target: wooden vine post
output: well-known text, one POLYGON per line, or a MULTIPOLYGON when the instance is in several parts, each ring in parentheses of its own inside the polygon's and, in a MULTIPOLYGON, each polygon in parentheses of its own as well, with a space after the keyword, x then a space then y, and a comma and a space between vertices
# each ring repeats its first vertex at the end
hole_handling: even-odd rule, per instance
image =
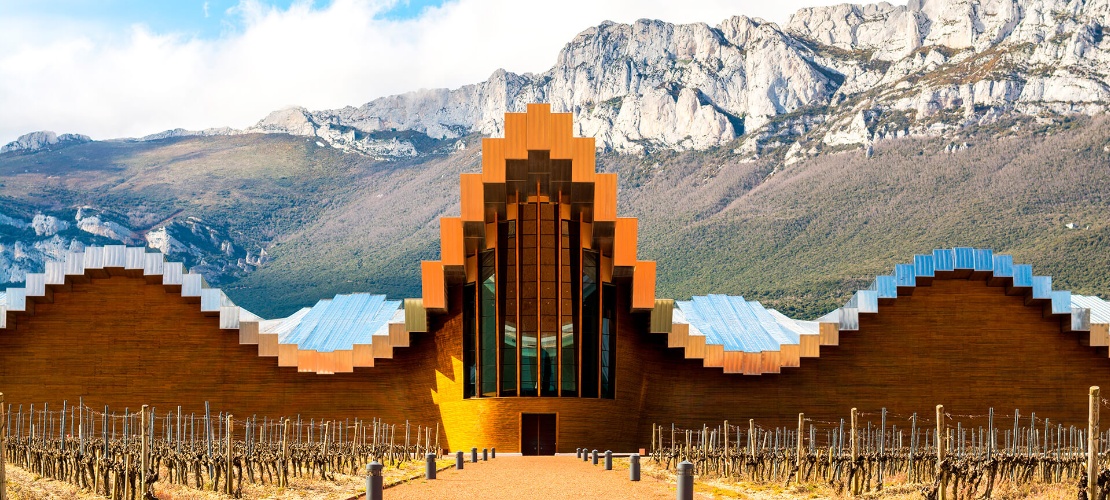
POLYGON ((288 448, 290 420, 286 417, 283 421, 282 444, 281 453, 282 459, 281 464, 281 469, 279 473, 279 482, 281 487, 288 487, 289 448, 288 448))
POLYGON ((1100 388, 1097 386, 1091 386, 1089 390, 1089 410, 1087 454, 1087 499, 1093 499, 1098 498, 1097 494, 1098 458, 1099 420, 1100 388))
MULTIPOLYGON (((6 487, 6 442, 7 438, 6 431, 6 425, 0 425, 0 500, 7 500, 6 487)), ((0 392, 0 423, 6 422, 6 407, 4 401, 4 395, 0 392)))
POLYGON ((142 405, 140 415, 141 424, 140 427, 140 476, 139 474, 140 483, 139 487, 140 491, 140 496, 145 498, 146 494, 148 459, 147 450, 149 437, 147 433, 146 417, 147 413, 148 405, 142 405))
POLYGON ((856 471, 858 455, 857 418, 857 408, 851 408, 851 427, 850 431, 851 447, 851 462, 849 467, 850 473, 850 490, 854 496, 858 490, 856 485, 861 482, 856 471))
POLYGON ((225 478, 224 492, 229 495, 233 494, 232 481, 232 462, 233 442, 232 438, 233 434, 232 424, 233 426, 233 416, 230 414, 226 414, 226 432, 225 436, 226 440, 225 471, 226 471, 225 478))
POLYGON ((803 439, 804 413, 799 413, 798 418, 798 425, 796 439, 797 443, 796 463, 797 483, 801 485, 802 479, 803 451, 803 439))
POLYGON ((936 473, 940 478, 938 496, 939 500, 945 500, 946 480, 943 475, 943 462, 945 458, 945 449, 944 426, 945 426, 943 405, 936 405, 936 433, 933 437, 937 447, 937 466, 936 473))
POLYGON ((754 444, 755 428, 754 419, 749 419, 749 432, 747 438, 750 458, 754 461, 755 455, 755 442, 754 444))

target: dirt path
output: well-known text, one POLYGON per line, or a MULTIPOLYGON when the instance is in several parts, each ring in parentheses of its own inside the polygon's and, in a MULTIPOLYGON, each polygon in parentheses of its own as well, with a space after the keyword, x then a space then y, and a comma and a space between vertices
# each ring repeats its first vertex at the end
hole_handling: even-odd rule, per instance
POLYGON ((383 496, 389 500, 412 499, 464 499, 487 498, 510 499, 580 499, 584 498, 639 499, 675 499, 675 485, 644 475, 640 482, 629 481, 628 458, 614 459, 614 470, 607 472, 601 464, 597 465, 568 456, 540 457, 500 456, 487 462, 467 463, 462 471, 451 469, 439 472, 435 481, 420 479, 386 489, 383 496))

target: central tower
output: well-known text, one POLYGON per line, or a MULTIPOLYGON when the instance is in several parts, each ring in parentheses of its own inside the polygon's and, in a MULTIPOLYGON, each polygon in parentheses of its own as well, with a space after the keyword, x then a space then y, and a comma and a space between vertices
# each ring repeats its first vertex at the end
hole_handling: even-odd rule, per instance
POLYGON ((636 218, 616 218, 616 174, 596 174, 594 139, 573 137, 571 113, 551 113, 548 104, 533 104, 526 113, 506 113, 504 138, 483 138, 482 174, 462 174, 461 216, 441 218, 441 261, 422 262, 424 307, 431 312, 447 312, 447 288, 462 287, 464 397, 556 397, 613 398, 615 385, 617 294, 632 293, 633 310, 650 311, 654 305, 655 262, 636 260, 636 218))

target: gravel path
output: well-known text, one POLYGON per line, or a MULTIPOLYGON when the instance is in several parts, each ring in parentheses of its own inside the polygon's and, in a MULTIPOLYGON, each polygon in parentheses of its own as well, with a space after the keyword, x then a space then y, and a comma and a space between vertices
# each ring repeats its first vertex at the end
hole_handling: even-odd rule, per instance
POLYGON ((640 482, 629 481, 628 458, 614 459, 614 471, 605 471, 602 464, 597 465, 569 456, 540 457, 501 456, 486 462, 466 463, 463 471, 451 469, 438 472, 436 480, 428 481, 423 478, 383 490, 384 499, 465 499, 469 500, 485 498, 510 499, 580 499, 584 498, 641 499, 675 499, 675 485, 644 475, 640 482))

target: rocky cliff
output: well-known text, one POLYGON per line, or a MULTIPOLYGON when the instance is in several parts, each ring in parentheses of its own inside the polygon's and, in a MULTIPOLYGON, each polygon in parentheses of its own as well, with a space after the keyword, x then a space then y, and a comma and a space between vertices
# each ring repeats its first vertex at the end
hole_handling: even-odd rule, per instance
POLYGON ((742 16, 732 17, 715 26, 644 20, 631 24, 604 23, 584 31, 562 49, 553 68, 543 73, 518 75, 500 69, 483 82, 454 89, 427 90, 377 99, 361 106, 319 111, 292 109, 275 112, 248 131, 278 132, 319 137, 332 145, 384 156, 408 156, 420 153, 404 141, 375 141, 368 135, 379 131, 412 130, 440 140, 471 134, 500 134, 505 111, 522 111, 529 102, 551 102, 554 110, 575 113, 576 134, 596 137, 600 149, 634 153, 654 148, 685 150, 724 146, 741 137, 738 152, 754 155, 782 147, 789 159, 841 146, 866 146, 883 138, 942 133, 949 128, 995 121, 1005 114, 1078 113, 1091 114, 1104 111, 1110 96, 1110 42, 1104 43, 1103 26, 1110 22, 1110 3, 1106 0, 914 0, 900 7, 887 3, 806 8, 797 12, 785 26, 742 16))

